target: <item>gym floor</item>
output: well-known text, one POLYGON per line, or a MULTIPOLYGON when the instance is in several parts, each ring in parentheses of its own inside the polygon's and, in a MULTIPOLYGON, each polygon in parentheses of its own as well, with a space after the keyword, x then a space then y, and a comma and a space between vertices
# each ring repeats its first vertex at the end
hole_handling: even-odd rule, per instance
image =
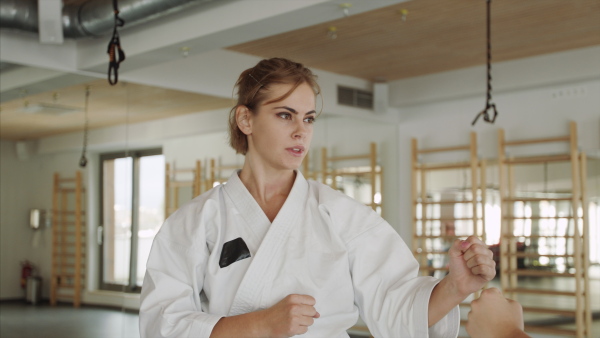
MULTIPOLYGON (((52 338, 139 338, 138 321, 138 315, 135 311, 84 305, 78 309, 73 308, 71 304, 61 304, 52 308, 46 301, 36 305, 29 304, 22 300, 0 302, 0 338, 35 338, 39 337, 52 338)), ((593 323, 592 330, 594 337, 600 337, 600 302, 595 300, 600 299, 600 280, 593 278, 591 288, 592 308, 595 319, 593 323)), ((532 324, 553 326, 572 330, 575 326, 573 318, 563 318, 559 320, 555 317, 551 319, 530 316, 526 316, 525 320, 532 324)), ((571 299, 542 299, 544 304, 539 304, 541 299, 530 299, 523 297, 519 300, 525 304, 535 301, 539 305, 559 307, 570 307, 574 305, 571 299)), ((569 288, 574 286, 564 282, 557 283, 566 285, 556 285, 556 279, 548 280, 533 279, 522 281, 526 284, 541 286, 550 282, 559 289, 564 287, 569 288)), ((534 338, 554 338, 560 336, 535 334, 530 334, 534 338)), ((462 328, 459 336, 467 336, 462 328)), ((498 286, 495 279, 490 286, 498 286)), ((461 309, 461 312, 468 311, 468 309, 461 309)), ((351 337, 358 338, 358 334, 351 337)))
POLYGON ((111 308, 84 306, 78 309, 73 308, 71 304, 62 304, 52 307, 46 302, 34 305, 29 304, 24 301, 5 301, 0 303, 0 338, 32 338, 36 337, 55 338, 138 338, 139 334, 137 313, 122 311, 111 308))

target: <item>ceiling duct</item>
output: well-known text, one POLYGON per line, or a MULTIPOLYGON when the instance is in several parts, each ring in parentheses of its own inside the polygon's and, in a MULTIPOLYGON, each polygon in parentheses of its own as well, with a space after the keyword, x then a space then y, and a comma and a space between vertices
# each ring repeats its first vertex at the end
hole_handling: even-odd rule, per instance
MULTIPOLYGON (((100 36, 112 33, 114 25, 114 16, 112 1, 100 0, 91 0, 63 6, 62 15, 64 38, 78 38, 100 36)), ((118 4, 120 12, 119 16, 124 19, 128 28, 132 26, 162 17, 169 14, 181 11, 197 4, 215 1, 216 0, 119 0, 118 4)), ((5 28, 38 33, 39 29, 38 18, 38 0, 0 0, 0 28, 5 28)))

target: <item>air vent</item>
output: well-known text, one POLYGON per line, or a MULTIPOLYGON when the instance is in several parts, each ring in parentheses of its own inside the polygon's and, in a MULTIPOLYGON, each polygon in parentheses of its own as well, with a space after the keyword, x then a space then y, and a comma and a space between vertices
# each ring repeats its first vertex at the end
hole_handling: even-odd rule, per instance
POLYGON ((368 109, 373 109, 373 93, 366 91, 358 89, 340 86, 338 86, 338 104, 356 107, 368 109))

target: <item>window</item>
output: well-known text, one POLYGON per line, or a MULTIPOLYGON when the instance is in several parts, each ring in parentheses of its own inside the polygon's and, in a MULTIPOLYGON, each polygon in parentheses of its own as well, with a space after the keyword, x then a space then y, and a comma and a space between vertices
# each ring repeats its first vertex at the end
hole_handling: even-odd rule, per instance
POLYGON ((100 229, 102 233, 100 264, 100 289, 130 292, 139 292, 145 273, 147 260, 152 242, 164 220, 165 159, 160 149, 106 154, 101 156, 101 183, 102 199, 100 229))

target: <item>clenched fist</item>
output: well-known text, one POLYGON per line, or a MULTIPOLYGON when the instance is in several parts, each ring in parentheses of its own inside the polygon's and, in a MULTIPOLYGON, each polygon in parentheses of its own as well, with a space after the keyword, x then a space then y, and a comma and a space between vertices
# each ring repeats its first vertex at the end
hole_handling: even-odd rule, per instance
POLYGON ((492 251, 488 249, 487 245, 475 236, 470 236, 464 241, 456 239, 449 251, 450 262, 449 265, 449 273, 447 277, 456 287, 459 294, 466 296, 481 289, 486 283, 493 279, 496 273, 494 260, 492 251))
POLYGON ((221 318, 214 327, 210 336, 212 338, 249 337, 271 337, 276 338, 293 336, 306 333, 308 329, 320 315, 315 308, 316 301, 313 297, 306 295, 292 294, 287 296, 270 308, 262 310, 234 316, 221 318))
POLYGON ((300 334, 304 334, 308 331, 308 327, 314 323, 315 318, 319 318, 320 314, 316 311, 315 307, 316 301, 313 297, 306 295, 291 294, 284 298, 279 302, 271 307, 260 312, 263 317, 263 324, 266 325, 266 331, 269 332, 269 337, 289 337, 300 334))

